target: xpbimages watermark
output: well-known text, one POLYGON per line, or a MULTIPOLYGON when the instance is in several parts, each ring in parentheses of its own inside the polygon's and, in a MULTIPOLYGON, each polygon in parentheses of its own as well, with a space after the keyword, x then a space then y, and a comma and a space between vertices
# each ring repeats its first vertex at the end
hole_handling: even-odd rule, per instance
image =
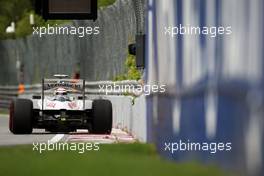
POLYGON ((209 142, 211 143, 205 142, 192 142, 189 140, 186 141, 180 140, 176 142, 165 142, 164 145, 164 151, 173 154, 177 152, 190 152, 195 151, 199 152, 200 151, 204 152, 208 152, 211 154, 215 154, 218 152, 227 152, 232 150, 232 143, 230 142, 226 143, 222 142, 209 142))
POLYGON ((204 26, 197 26, 185 25, 179 24, 179 26, 168 26, 164 28, 164 34, 167 36, 175 37, 178 35, 204 35, 209 36, 212 38, 214 38, 220 35, 231 35, 232 33, 232 27, 230 26, 225 27, 225 26, 204 26))
POLYGON ((33 147, 32 150, 37 152, 41 154, 45 152, 56 151, 73 151, 78 153, 79 154, 83 154, 88 151, 99 151, 100 149, 99 143, 65 143, 60 142, 56 143, 51 143, 53 142, 49 141, 46 143, 33 143, 33 147))
POLYGON ((47 26, 39 27, 33 27, 33 35, 36 35, 40 37, 40 38, 46 35, 74 35, 80 37, 78 38, 82 38, 86 36, 87 35, 99 35, 100 33, 100 29, 97 25, 97 27, 89 27, 91 26, 85 27, 65 26, 59 26, 56 24, 55 26, 51 26, 48 24, 47 26))
POLYGON ((152 93, 165 93, 166 91, 166 85, 129 85, 123 84, 125 85, 115 84, 115 83, 112 85, 99 85, 99 92, 101 93, 105 93, 106 95, 110 94, 114 92, 125 93, 133 93, 149 95, 152 93))

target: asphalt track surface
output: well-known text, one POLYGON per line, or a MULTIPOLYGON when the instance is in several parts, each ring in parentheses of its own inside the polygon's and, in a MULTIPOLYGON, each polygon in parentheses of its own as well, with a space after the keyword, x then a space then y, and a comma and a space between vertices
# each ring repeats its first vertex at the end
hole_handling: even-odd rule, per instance
POLYGON ((132 143, 136 141, 132 136, 125 132, 121 130, 117 129, 112 129, 112 134, 110 135, 97 135, 89 134, 87 130, 79 130, 75 133, 65 134, 57 134, 45 132, 45 130, 38 129, 34 129, 32 134, 28 135, 15 135, 10 132, 8 128, 9 120, 9 115, 0 115, 0 146, 6 146, 21 145, 37 143, 46 142, 51 141, 52 143, 59 142, 90 142, 107 143, 111 144, 112 143, 132 143))

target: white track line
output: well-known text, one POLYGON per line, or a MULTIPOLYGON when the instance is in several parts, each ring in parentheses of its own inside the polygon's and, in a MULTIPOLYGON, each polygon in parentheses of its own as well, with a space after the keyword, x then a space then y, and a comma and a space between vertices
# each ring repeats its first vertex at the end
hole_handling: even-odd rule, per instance
POLYGON ((55 135, 51 140, 48 141, 52 144, 59 142, 64 136, 64 134, 59 134, 55 135))

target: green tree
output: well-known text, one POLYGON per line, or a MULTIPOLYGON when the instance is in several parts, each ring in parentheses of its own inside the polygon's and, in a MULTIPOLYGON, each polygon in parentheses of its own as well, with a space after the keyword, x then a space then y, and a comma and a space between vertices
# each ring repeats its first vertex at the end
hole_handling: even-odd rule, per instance
POLYGON ((32 9, 32 4, 31 0, 0 0, 0 39, 5 39, 9 37, 9 35, 5 33, 6 28, 10 25, 12 21, 17 22, 19 21, 24 14, 26 12, 32 9))
POLYGON ((123 74, 119 75, 114 78, 114 81, 131 80, 139 80, 141 78, 141 74, 139 70, 137 69, 136 65, 136 61, 135 56, 131 55, 128 55, 128 56, 125 63, 125 67, 127 71, 125 74, 123 74))

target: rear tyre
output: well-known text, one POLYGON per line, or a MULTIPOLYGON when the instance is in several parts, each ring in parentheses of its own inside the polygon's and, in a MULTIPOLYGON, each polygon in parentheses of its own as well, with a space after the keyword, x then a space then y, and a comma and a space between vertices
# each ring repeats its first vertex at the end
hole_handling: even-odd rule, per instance
POLYGON ((10 132, 14 133, 13 132, 13 123, 14 109, 14 101, 12 101, 9 108, 9 128, 10 132))
POLYGON ((108 100, 95 100, 93 101, 92 110, 93 116, 91 133, 96 134, 111 134, 112 126, 112 103, 108 100))
POLYGON ((10 113, 9 128, 12 133, 17 134, 31 134, 33 129, 32 125, 33 115, 33 104, 31 100, 25 99, 17 99, 13 101, 10 106, 10 113))

